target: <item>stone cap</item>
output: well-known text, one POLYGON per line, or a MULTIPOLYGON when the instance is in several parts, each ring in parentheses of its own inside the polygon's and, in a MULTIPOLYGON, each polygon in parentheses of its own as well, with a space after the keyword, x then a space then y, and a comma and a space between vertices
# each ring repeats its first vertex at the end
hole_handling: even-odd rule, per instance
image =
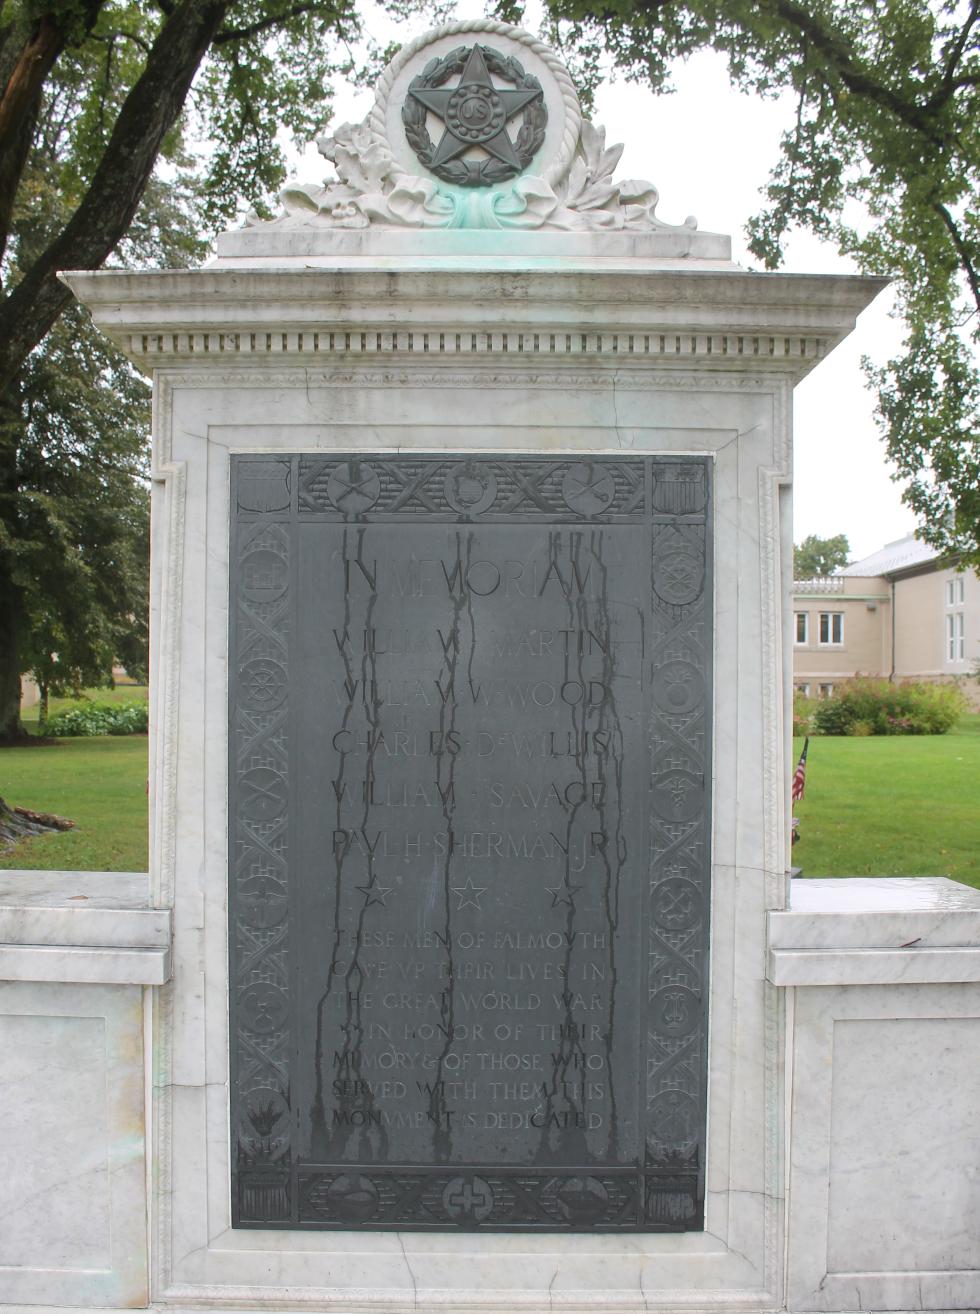
POLYGON ((158 985, 170 978, 171 910, 151 907, 147 874, 141 873, 12 870, 0 873, 0 980, 70 982, 93 984, 158 985))
POLYGON ((980 981, 980 891, 944 877, 800 878, 791 881, 789 908, 769 913, 769 980, 779 986, 807 986, 940 983, 980 981))
POLYGON ((334 268, 540 268, 552 264, 567 268, 638 266, 646 269, 693 268, 738 271, 742 268, 731 260, 731 239, 726 235, 704 232, 682 226, 672 229, 640 231, 443 230, 404 230, 381 227, 342 230, 313 224, 299 225, 271 222, 223 232, 216 239, 216 256, 205 268, 287 268, 291 267, 334 268))

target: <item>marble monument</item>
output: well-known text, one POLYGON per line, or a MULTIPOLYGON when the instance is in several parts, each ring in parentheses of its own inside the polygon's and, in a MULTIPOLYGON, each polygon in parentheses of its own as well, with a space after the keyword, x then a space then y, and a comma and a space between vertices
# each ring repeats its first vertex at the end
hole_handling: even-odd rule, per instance
POLYGON ((750 273, 732 262, 727 237, 661 220, 653 184, 618 177, 621 149, 585 118, 561 60, 532 35, 490 20, 447 25, 404 46, 381 78, 371 114, 320 139, 329 179, 285 188, 275 220, 247 219, 202 270, 66 274, 97 323, 154 380, 150 874, 8 873, 0 884, 0 1304, 1 1308, 382 1312, 762 1311, 953 1310, 980 1304, 980 1063, 980 894, 948 880, 788 880, 792 387, 847 335, 881 279, 750 273))

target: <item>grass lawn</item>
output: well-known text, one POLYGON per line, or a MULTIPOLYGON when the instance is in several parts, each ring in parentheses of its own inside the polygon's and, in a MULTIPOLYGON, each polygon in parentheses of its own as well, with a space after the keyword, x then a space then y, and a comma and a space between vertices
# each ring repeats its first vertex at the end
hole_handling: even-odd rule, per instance
MULTIPOLYGON (((842 737, 810 737, 805 798, 793 809, 800 820, 800 840, 793 848, 793 861, 808 876, 883 875, 946 875, 980 889, 980 715, 965 716, 948 735, 856 738, 842 737)), ((795 750, 797 759, 803 742, 796 741, 795 750)))
POLYGON ((146 781, 148 739, 142 735, 61 739, 52 744, 0 749, 0 794, 9 804, 57 814, 75 821, 75 829, 32 838, 0 851, 0 868, 146 871, 148 858, 146 781))
MULTIPOLYGON (((947 875, 980 888, 980 715, 970 715, 946 736, 811 738, 805 798, 796 808, 802 840, 794 847, 793 860, 809 876, 878 875, 947 875)), ((0 853, 0 868, 144 870, 147 862, 146 809, 147 739, 142 736, 63 739, 52 745, 0 750, 0 794, 11 803, 68 817, 77 822, 74 830, 33 839, 0 853)))

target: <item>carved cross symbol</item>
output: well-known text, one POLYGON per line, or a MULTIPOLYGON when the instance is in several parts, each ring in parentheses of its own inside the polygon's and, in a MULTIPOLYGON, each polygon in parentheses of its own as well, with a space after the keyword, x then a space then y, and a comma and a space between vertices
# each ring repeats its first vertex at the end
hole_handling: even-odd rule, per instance
POLYGON ((376 501, 380 491, 380 482, 378 476, 372 467, 357 460, 353 460, 338 466, 332 471, 328 483, 328 493, 334 505, 339 509, 343 507, 356 512, 365 510, 376 501))
POLYGON ((473 1211, 481 1201, 473 1189, 471 1183, 467 1183, 464 1187, 449 1197, 448 1203, 452 1206, 468 1213, 473 1211))
POLYGON ((255 698, 270 697, 276 688, 278 683, 274 674, 267 668, 257 668, 252 671, 249 678, 250 691, 255 698))
POLYGON ((353 494, 358 493, 366 489, 370 482, 370 476, 362 479, 356 482, 348 482, 337 475, 335 476, 337 483, 341 485, 344 491, 338 494, 336 501, 341 502, 353 494))
POLYGON ((658 1097, 655 1103, 655 1112, 658 1133, 663 1137, 680 1140, 690 1135, 692 1120, 691 1098, 681 1091, 672 1090, 658 1097))
POLYGON ((662 579, 665 592, 672 596, 683 596, 692 588, 694 578, 693 571, 694 567, 691 559, 686 552, 676 552, 662 561, 662 579))
POLYGON ((587 515, 595 514, 607 508, 615 496, 615 485, 612 475, 605 467, 588 462, 579 462, 570 467, 563 482, 563 493, 566 501, 571 508, 587 515))
POLYGON ((270 872, 261 872, 249 878, 243 890, 245 897, 263 908, 271 902, 275 901, 282 893, 281 884, 273 878, 270 872))
POLYGON ((445 1208, 452 1218, 462 1215, 479 1219, 486 1217, 492 1209, 493 1195, 490 1185, 481 1178, 477 1177, 470 1180, 455 1179, 449 1185, 443 1197, 445 1208))
POLYGON ((663 923, 669 925, 686 921, 690 916, 692 908, 690 893, 685 890, 674 892, 665 889, 661 892, 660 901, 660 917, 663 923))

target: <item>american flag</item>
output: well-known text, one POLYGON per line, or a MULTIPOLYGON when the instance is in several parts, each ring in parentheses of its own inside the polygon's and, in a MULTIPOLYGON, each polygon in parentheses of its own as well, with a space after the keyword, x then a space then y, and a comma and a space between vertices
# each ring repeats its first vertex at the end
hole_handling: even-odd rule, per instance
POLYGON ((806 737, 802 751, 793 776, 792 785, 792 799, 794 803, 803 799, 805 790, 805 776, 809 738, 806 737))

